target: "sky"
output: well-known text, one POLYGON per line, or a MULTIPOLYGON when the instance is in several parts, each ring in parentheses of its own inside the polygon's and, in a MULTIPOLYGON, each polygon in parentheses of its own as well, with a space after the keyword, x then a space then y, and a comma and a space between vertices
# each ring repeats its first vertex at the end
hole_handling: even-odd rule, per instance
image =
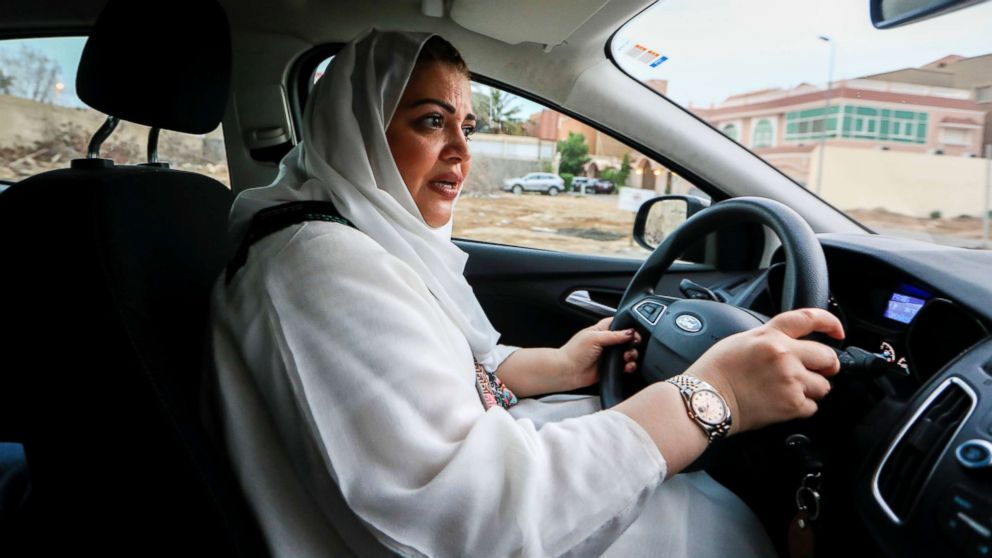
POLYGON ((845 79, 925 64, 950 54, 973 56, 992 53, 992 1, 977 5, 931 19, 888 30, 877 30, 869 23, 868 0, 662 0, 620 29, 611 46, 622 66, 640 79, 668 79, 668 96, 678 103, 708 106, 734 94, 774 87, 791 87, 806 82, 822 85, 826 84, 829 65, 830 44, 817 38, 822 35, 829 37, 836 50, 833 79, 845 79), (615 52, 628 43, 641 44, 668 58, 654 67, 615 52))
POLYGON ((61 68, 61 80, 66 88, 58 95, 57 104, 76 107, 84 106, 78 99, 75 92, 75 85, 76 71, 85 41, 85 37, 62 37, 56 38, 0 41, 0 51, 8 53, 16 54, 22 45, 28 45, 39 50, 60 64, 61 68))
MULTIPOLYGON (((922 65, 949 54, 971 56, 992 53, 992 1, 895 29, 881 31, 873 28, 868 18, 868 0, 662 0, 621 28, 612 45, 615 51, 639 43, 667 58, 654 68, 618 53, 614 57, 638 79, 668 79, 668 96, 682 105, 710 106, 731 95, 771 87, 792 87, 806 81, 822 86, 827 80, 831 44, 817 39, 821 35, 829 36, 836 50, 834 80, 922 65)), ((69 106, 82 106, 75 95, 75 73, 85 38, 32 39, 29 43, 61 63, 64 88, 57 102, 69 106)), ((23 41, 0 41, 0 50, 16 50, 23 41)), ((536 104, 521 100, 522 113, 529 114, 539 109, 536 104)))

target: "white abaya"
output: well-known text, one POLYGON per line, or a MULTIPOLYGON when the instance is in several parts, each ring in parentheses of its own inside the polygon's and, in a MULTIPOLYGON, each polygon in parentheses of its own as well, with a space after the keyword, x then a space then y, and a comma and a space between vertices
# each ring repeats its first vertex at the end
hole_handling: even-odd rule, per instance
POLYGON ((523 400, 508 411, 498 406, 485 410, 476 389, 472 349, 416 272, 363 233, 340 224, 314 221, 286 228, 257 242, 229 286, 221 275, 212 294, 212 332, 224 434, 238 477, 260 522, 273 556, 338 556, 346 545, 358 555, 381 555, 385 548, 407 556, 663 556, 667 557, 774 556, 769 540, 754 515, 739 499, 703 472, 666 477, 666 461, 643 428, 625 414, 599 408, 598 397, 562 396, 523 400))

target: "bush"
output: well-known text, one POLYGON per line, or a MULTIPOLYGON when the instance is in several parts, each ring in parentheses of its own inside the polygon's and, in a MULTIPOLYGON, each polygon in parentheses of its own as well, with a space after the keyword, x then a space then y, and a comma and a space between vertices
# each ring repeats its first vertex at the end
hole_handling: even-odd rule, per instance
POLYGON ((584 167, 591 159, 588 155, 589 149, 584 136, 581 134, 570 132, 568 138, 557 142, 557 152, 561 154, 558 171, 562 175, 568 173, 574 176, 582 172, 584 167))
POLYGON ((631 170, 629 153, 625 153, 623 156, 620 171, 616 174, 614 183, 618 186, 626 186, 629 175, 631 170))
POLYGON ((938 219, 942 217, 942 213, 938 210, 935 210, 930 212, 929 217, 932 219, 938 219))
POLYGON ((566 191, 570 190, 573 179, 575 175, 571 173, 562 173, 559 175, 563 178, 566 191))

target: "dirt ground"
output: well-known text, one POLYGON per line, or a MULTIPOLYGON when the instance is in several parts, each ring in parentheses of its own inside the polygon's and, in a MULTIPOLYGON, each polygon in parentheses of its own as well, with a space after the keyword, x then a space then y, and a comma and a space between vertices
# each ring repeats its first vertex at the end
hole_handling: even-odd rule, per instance
MULTIPOLYGON (((635 213, 617 209, 617 195, 588 195, 564 194, 554 197, 532 194, 475 194, 466 192, 456 205, 453 236, 499 243, 582 253, 644 258, 648 252, 633 242, 631 235, 635 213)), ((847 211, 854 219, 883 234, 921 238, 943 244, 976 247, 982 235, 981 218, 965 216, 933 219, 912 217, 876 209, 847 211)))
POLYGON ((635 213, 617 209, 617 195, 592 195, 562 194, 554 197, 535 194, 484 194, 471 195, 467 193, 457 202, 454 220, 454 236, 500 243, 574 252, 644 258, 648 252, 633 242, 631 235, 635 213))
POLYGON ((856 220, 875 230, 901 230, 976 240, 981 239, 982 233, 982 218, 964 215, 950 218, 918 218, 890 212, 882 209, 872 210, 852 210, 845 212, 856 220))

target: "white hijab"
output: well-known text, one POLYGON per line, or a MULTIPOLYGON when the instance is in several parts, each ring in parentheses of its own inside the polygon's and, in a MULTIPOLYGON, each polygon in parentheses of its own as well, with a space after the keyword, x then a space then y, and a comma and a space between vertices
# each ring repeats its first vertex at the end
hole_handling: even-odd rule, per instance
POLYGON ((499 335, 489 321, 463 274, 468 255, 450 241, 452 220, 435 230, 425 222, 398 170, 388 146, 385 132, 409 79, 423 44, 433 35, 428 33, 385 32, 372 29, 351 40, 333 59, 326 72, 312 90, 303 117, 303 140, 282 159, 276 180, 268 186, 245 190, 236 198, 230 214, 230 232, 240 242, 254 214, 270 206, 301 200, 332 201, 339 212, 393 255, 412 267, 467 339, 477 360, 484 363, 490 360, 499 335))

